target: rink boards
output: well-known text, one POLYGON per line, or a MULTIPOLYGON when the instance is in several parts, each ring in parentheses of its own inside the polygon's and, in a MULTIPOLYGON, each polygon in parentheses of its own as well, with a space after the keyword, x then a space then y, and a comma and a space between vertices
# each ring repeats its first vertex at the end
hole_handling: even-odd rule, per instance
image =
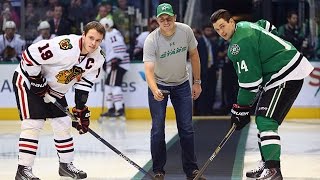
MULTIPOLYGON (((126 107, 126 114, 128 119, 147 119, 151 117, 148 109, 147 86, 145 78, 143 63, 132 63, 124 78, 124 81, 122 85, 122 90, 124 94, 124 99, 126 107)), ((311 118, 320 118, 320 74, 320 62, 311 62, 315 68, 313 72, 305 79, 303 87, 299 95, 287 117, 288 118, 302 118, 306 119, 311 118)), ((16 103, 12 85, 12 76, 17 64, 4 64, 0 66, 1 77, 0 75, 0 120, 5 119, 7 120, 18 119, 18 112, 16 107, 16 103)), ((101 73, 98 81, 90 94, 87 105, 88 105, 92 113, 92 119, 97 119, 102 111, 103 101, 102 103, 103 91, 103 73, 101 73)), ((66 96, 70 107, 74 106, 73 100, 74 94, 71 90, 66 96)), ((171 104, 169 100, 169 106, 167 114, 167 118, 174 118, 174 112, 171 104)))

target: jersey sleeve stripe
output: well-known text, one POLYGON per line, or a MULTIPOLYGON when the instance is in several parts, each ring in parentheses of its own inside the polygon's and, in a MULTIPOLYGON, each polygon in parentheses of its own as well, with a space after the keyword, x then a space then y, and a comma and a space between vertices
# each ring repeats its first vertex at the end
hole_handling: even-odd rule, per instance
POLYGON ((239 82, 239 86, 243 88, 249 88, 253 87, 258 86, 262 83, 262 78, 260 78, 260 79, 254 82, 247 83, 243 83, 239 82))
POLYGON ((271 25, 269 21, 266 21, 266 23, 265 30, 266 30, 270 32, 271 25))
POLYGON ((26 51, 29 58, 30 59, 35 63, 35 64, 40 65, 31 55, 28 48, 24 51, 26 51))
POLYGON ((93 87, 87 84, 77 83, 76 83, 75 84, 87 87, 91 88, 93 87))
POLYGON ((84 81, 92 86, 95 84, 83 77, 82 78, 84 81))
POLYGON ((25 50, 22 54, 22 58, 24 62, 25 61, 27 66, 32 66, 33 64, 28 58, 25 53, 25 50))
POLYGON ((240 85, 241 88, 247 90, 251 92, 258 92, 260 86, 250 87, 241 87, 240 85))
POLYGON ((239 82, 240 89, 241 88, 247 90, 251 92, 257 92, 259 91, 259 87, 262 82, 262 78, 261 77, 258 81, 250 83, 241 83, 239 82))

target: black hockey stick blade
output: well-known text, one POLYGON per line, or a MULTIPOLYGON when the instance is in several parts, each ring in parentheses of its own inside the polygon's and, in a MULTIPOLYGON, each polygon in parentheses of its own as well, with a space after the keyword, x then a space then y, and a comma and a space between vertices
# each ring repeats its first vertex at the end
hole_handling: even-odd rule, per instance
MULTIPOLYGON (((146 175, 150 177, 153 180, 155 179, 151 174, 146 171, 141 167, 126 156, 116 148, 91 129, 89 127, 88 132, 92 135, 109 148, 117 154, 124 159, 130 164, 146 175)), ((64 108, 61 104, 56 101, 56 99, 48 94, 45 94, 45 98, 46 100, 51 102, 52 103, 62 111, 66 113, 72 120, 73 121, 78 121, 77 118, 74 117, 73 114, 68 111, 68 109, 64 108)))

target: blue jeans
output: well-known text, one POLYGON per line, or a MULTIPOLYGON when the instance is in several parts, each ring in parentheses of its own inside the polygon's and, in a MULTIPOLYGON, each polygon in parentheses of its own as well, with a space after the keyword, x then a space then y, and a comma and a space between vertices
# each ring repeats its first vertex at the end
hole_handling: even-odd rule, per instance
MULTIPOLYGON (((194 131, 192 121, 192 102, 191 91, 190 86, 188 80, 182 84, 177 86, 163 86, 158 84, 158 89, 170 90, 170 95, 171 101, 175 111, 178 131, 182 153, 182 159, 183 169, 187 176, 191 176, 193 170, 198 169, 196 157, 194 149, 194 131)), ((149 106, 152 119, 151 140, 151 152, 153 163, 153 172, 165 172, 164 169, 167 157, 166 154, 165 131, 165 119, 168 97, 165 97, 163 101, 156 101, 150 89, 150 87, 148 91, 149 106)))

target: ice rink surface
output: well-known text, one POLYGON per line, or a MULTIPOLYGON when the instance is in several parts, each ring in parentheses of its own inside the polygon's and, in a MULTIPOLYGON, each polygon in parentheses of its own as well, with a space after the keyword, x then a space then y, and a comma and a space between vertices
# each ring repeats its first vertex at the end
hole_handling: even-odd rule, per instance
MULTIPOLYGON (((285 180, 320 180, 320 120, 296 120, 285 121, 280 127, 279 132, 282 145, 282 172, 285 180)), ((78 168, 84 170, 88 175, 88 180, 124 180, 131 179, 137 174, 138 170, 94 137, 88 133, 84 135, 78 135, 77 131, 72 130, 74 136, 75 148, 75 158, 74 165, 78 168)), ((111 122, 107 121, 99 125, 96 121, 92 121, 89 127, 133 161, 142 167, 151 159, 150 150, 150 136, 151 120, 130 120, 126 122, 120 121, 111 122)), ((10 180, 14 179, 17 167, 18 145, 17 147, 20 131, 20 120, 14 121, 0 121, 0 180, 10 180)), ((38 152, 33 169, 34 174, 43 180, 47 180, 68 179, 62 178, 58 175, 58 160, 54 146, 50 124, 51 123, 47 122, 40 136, 38 152)), ((247 141, 243 167, 243 179, 245 179, 245 171, 249 170, 254 167, 260 155, 258 150, 256 138, 257 129, 253 121, 250 126, 249 133, 247 141)), ((177 134, 175 121, 169 119, 166 123, 166 140, 167 142, 177 134)))

